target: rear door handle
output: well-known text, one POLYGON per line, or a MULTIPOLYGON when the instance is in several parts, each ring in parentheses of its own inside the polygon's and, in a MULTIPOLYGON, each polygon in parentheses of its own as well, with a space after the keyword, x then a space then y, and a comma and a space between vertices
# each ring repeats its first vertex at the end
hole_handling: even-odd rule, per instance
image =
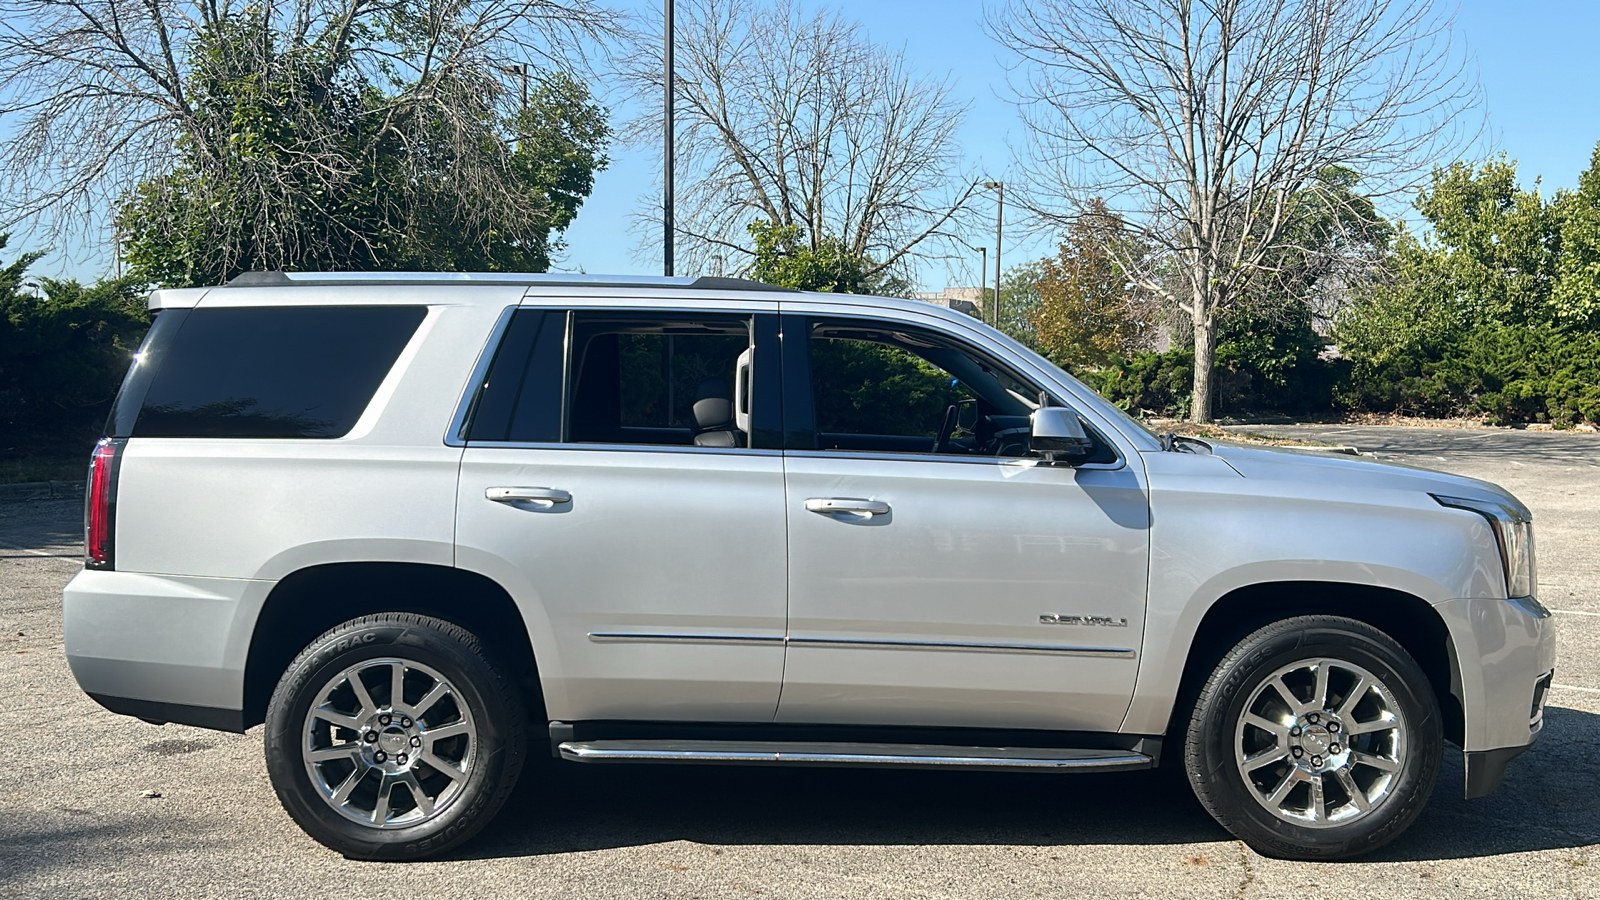
POLYGON ((510 503, 522 501, 535 503, 547 506, 553 506, 571 502, 572 496, 570 492, 560 489, 541 487, 488 487, 485 492, 486 498, 497 502, 510 503))
POLYGON ((827 515, 841 513, 868 516, 886 515, 891 511, 888 502, 851 498, 811 498, 804 501, 804 507, 809 511, 827 515))

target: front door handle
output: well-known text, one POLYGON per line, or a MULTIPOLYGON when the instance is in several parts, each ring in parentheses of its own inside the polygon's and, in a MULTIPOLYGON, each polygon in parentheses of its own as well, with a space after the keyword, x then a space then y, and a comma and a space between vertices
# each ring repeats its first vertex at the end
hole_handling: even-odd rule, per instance
POLYGON ((572 496, 570 492, 560 489, 541 487, 488 487, 485 492, 486 498, 493 501, 506 503, 523 502, 530 502, 546 506, 553 506, 571 502, 572 496))
POLYGON ((803 503, 806 510, 826 515, 841 513, 868 517, 888 514, 890 510, 889 504, 883 501, 848 498, 809 498, 803 503))

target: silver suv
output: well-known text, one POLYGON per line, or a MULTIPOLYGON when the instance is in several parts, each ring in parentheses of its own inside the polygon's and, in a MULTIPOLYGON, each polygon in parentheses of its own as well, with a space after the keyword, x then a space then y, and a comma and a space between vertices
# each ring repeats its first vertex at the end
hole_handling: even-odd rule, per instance
POLYGON ((89 475, 86 566, 64 590, 65 648, 79 685, 113 713, 239 732, 263 723, 267 770, 286 811, 317 840, 353 858, 408 860, 448 850, 485 826, 533 760, 929 767, 1063 773, 1179 767, 1220 824, 1263 854, 1333 860, 1369 851, 1398 836, 1418 815, 1437 781, 1445 740, 1462 746, 1468 798, 1495 791, 1510 760, 1537 739, 1554 664, 1554 629, 1537 599, 1528 509, 1493 484, 1338 455, 1266 449, 1155 435, 1039 356, 972 318, 922 302, 791 292, 737 280, 482 275, 253 273, 216 288, 155 291, 156 320, 124 383, 89 475))

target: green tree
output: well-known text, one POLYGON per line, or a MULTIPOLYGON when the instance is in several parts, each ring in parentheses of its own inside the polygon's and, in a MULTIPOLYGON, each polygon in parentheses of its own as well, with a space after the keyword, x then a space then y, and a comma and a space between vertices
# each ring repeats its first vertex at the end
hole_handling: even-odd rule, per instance
POLYGON ((285 40, 259 11, 224 21, 201 35, 190 51, 187 91, 194 113, 179 136, 177 167, 142 183, 125 199, 116 224, 128 236, 124 253, 135 274, 165 286, 217 283, 250 269, 469 269, 542 271, 592 185, 594 172, 604 167, 609 126, 581 83, 555 72, 541 78, 525 106, 508 119, 499 112, 500 84, 469 69, 436 88, 454 93, 451 104, 393 102, 416 85, 382 81, 357 65, 350 43, 330 39, 306 44, 285 40))
POLYGON ((764 283, 798 290, 838 293, 872 293, 877 281, 867 277, 868 261, 849 252, 842 241, 825 235, 813 242, 808 242, 803 227, 796 225, 777 225, 767 221, 759 221, 747 226, 755 247, 755 260, 751 271, 754 278, 764 283))
POLYGON ((1069 225, 1055 257, 1040 260, 1035 291, 1039 299, 1031 315, 1035 345, 1055 362, 1069 368, 1103 366, 1119 355, 1126 356, 1144 348, 1146 334, 1155 313, 1154 301, 1144 292, 1137 290, 1125 270, 1123 260, 1140 258, 1144 255, 1127 236, 1125 224, 1098 200, 1089 202, 1085 212, 1069 225))
POLYGON ((1580 174, 1577 191, 1559 193, 1552 207, 1560 237, 1560 252, 1550 299, 1552 316, 1557 322, 1600 328, 1600 144, 1596 145, 1588 170, 1580 174))

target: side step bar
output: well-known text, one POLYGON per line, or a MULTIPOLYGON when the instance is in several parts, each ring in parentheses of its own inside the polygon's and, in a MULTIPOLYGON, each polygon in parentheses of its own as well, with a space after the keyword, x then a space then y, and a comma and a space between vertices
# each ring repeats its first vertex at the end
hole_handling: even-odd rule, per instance
POLYGON ((561 757, 574 762, 679 763, 792 765, 833 765, 859 767, 919 768, 923 767, 1078 772, 1121 771, 1153 767, 1152 757, 1130 750, 956 746, 919 744, 725 741, 699 740, 596 740, 561 742, 558 747, 561 757))

